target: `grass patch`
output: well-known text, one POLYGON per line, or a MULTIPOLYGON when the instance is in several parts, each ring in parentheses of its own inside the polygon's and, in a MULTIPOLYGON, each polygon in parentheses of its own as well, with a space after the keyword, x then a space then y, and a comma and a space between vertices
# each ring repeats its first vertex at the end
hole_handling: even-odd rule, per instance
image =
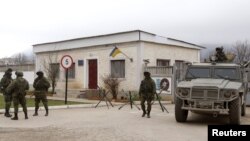
MULTIPOLYGON (((50 106, 54 106, 65 105, 64 102, 65 101, 57 100, 48 100, 48 105, 50 106)), ((28 97, 30 96, 26 97, 26 101, 27 107, 33 107, 35 106, 34 97, 30 98, 28 97)), ((3 95, 0 95, 0 109, 4 109, 5 105, 4 99, 3 95)), ((80 102, 75 102, 67 101, 67 105, 82 104, 86 104, 88 103, 80 102)), ((40 106, 43 106, 42 102, 40 102, 40 106)), ((13 102, 12 104, 12 109, 13 107, 13 102)), ((21 106, 20 104, 19 107, 21 106)))

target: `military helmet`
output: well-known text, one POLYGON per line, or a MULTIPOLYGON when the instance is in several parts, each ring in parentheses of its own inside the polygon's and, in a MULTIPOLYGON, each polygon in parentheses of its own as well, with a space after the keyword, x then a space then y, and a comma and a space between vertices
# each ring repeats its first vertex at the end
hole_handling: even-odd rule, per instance
POLYGON ((5 72, 6 75, 11 75, 12 73, 12 69, 10 68, 8 68, 5 72))
POLYGON ((40 76, 38 75, 43 75, 43 72, 41 71, 36 72, 37 75, 40 76))
POLYGON ((7 72, 11 72, 14 71, 10 68, 9 68, 5 71, 7 72))
POLYGON ((150 76, 150 72, 146 71, 144 71, 144 76, 150 76))
POLYGON ((15 72, 16 76, 23 76, 23 72, 19 71, 17 71, 15 72))

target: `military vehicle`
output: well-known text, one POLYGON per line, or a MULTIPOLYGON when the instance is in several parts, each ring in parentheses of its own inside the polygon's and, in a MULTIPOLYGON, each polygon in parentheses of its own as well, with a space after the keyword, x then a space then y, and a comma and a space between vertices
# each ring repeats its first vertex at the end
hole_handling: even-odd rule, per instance
POLYGON ((187 63, 184 80, 178 83, 177 86, 175 96, 175 117, 177 122, 185 122, 188 116, 188 112, 190 111, 203 114, 204 113, 209 114, 212 116, 216 117, 220 114, 228 115, 230 124, 240 124, 241 115, 243 117, 246 113, 246 97, 248 89, 247 77, 244 66, 235 64, 223 63, 214 63, 187 63))

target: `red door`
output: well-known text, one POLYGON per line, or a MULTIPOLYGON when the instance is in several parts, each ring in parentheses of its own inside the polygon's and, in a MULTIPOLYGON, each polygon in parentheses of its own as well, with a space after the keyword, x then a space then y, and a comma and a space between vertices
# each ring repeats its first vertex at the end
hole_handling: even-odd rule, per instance
POLYGON ((96 59, 94 60, 89 60, 88 63, 89 68, 88 73, 89 78, 88 82, 89 80, 88 86, 89 84, 89 89, 97 89, 97 61, 96 59))

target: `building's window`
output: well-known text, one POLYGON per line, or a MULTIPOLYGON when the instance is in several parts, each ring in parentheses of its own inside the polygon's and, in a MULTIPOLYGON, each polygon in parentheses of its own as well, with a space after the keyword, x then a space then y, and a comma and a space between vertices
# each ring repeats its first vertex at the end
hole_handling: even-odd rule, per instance
POLYGON ((157 59, 157 66, 170 66, 170 60, 162 59, 157 59))
POLYGON ((75 78, 75 63, 71 64, 73 65, 68 69, 68 78, 75 78))
POLYGON ((56 77, 54 78, 59 78, 60 66, 60 64, 58 63, 51 63, 50 66, 50 68, 48 72, 49 72, 50 77, 54 77, 52 78, 56 77))
POLYGON ((114 78, 125 78, 125 60, 111 60, 111 76, 114 78))

